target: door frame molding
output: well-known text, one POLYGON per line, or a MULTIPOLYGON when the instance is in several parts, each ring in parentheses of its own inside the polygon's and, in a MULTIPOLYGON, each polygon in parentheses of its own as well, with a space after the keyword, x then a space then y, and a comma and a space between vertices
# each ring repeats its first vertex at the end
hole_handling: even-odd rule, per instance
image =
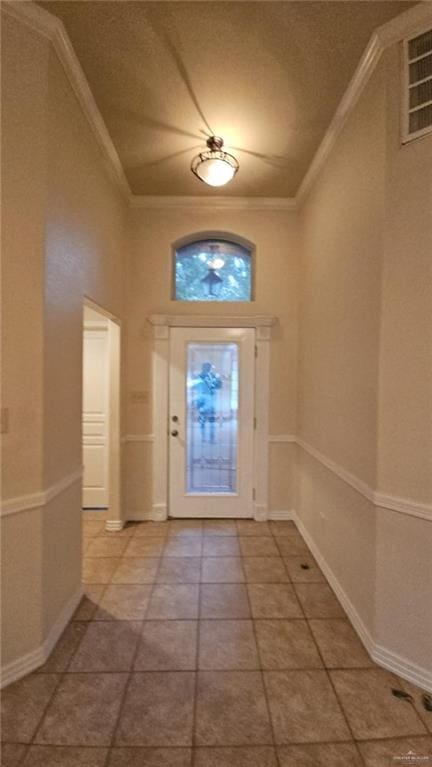
POLYGON ((254 432, 254 473, 255 479, 254 518, 258 521, 268 520, 269 506, 268 446, 269 426, 270 353, 271 328, 277 321, 276 317, 267 315, 245 316, 224 316, 151 314, 148 319, 153 328, 152 377, 153 400, 152 405, 154 441, 153 448, 152 493, 152 507, 151 518, 156 521, 165 521, 168 517, 168 470, 168 430, 170 343, 170 329, 174 327, 193 328, 253 328, 256 332, 255 384, 255 408, 256 428, 254 432))

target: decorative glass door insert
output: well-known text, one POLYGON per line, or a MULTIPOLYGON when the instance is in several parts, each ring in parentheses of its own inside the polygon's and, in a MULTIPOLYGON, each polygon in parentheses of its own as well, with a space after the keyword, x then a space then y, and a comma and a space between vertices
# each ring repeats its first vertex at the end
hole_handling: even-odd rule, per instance
POLYGON ((254 386, 254 331, 250 329, 196 329, 174 328, 171 339, 169 439, 170 443, 170 516, 207 517, 250 516, 252 508, 252 489, 254 386))

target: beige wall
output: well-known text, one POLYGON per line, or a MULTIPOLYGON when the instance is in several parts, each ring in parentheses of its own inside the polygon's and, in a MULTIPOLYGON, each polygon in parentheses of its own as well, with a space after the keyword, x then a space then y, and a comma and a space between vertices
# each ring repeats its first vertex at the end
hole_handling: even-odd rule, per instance
MULTIPOLYGON (((10 433, 3 436, 3 462, 5 470, 3 500, 47 489, 81 467, 82 308, 84 294, 121 319, 123 312, 123 283, 125 278, 126 254, 124 227, 125 206, 104 167, 102 157, 63 70, 48 41, 6 16, 4 22, 2 89, 6 99, 3 126, 3 185, 4 195, 3 287, 5 299, 3 307, 3 406, 10 407, 10 433)), ((40 646, 64 607, 80 587, 80 525, 81 489, 79 480, 44 506, 2 518, 4 635, 2 645, 3 664, 7 664, 40 646)))
MULTIPOLYGON (((127 430, 129 434, 148 434, 152 433, 151 412, 151 370, 152 328, 146 318, 153 313, 171 313, 221 315, 268 314, 278 317, 278 323, 272 330, 271 359, 270 434, 293 434, 296 427, 296 415, 298 255, 296 213, 288 211, 206 210, 198 208, 149 210, 137 208, 130 211, 131 247, 128 300, 128 375, 129 381, 127 430), (205 231, 233 233, 255 244, 256 294, 253 304, 229 303, 186 303, 171 301, 171 244, 188 235, 205 231), (148 403, 131 403, 132 391, 148 391, 148 403)), ((150 474, 151 448, 147 443, 131 442, 127 445, 127 512, 136 515, 143 511, 149 511, 150 496, 147 481, 150 474)), ((289 478, 292 464, 292 445, 271 448, 272 503, 277 504, 277 509, 289 510, 292 506, 293 480, 289 478), (279 458, 283 448, 290 468, 279 458)))
POLYGON ((299 364, 299 436, 326 459, 328 466, 299 446, 297 504, 298 516, 345 596, 352 612, 368 636, 392 658, 400 657, 413 669, 430 667, 430 652, 427 648, 432 619, 426 608, 432 597, 432 569, 427 551, 432 551, 432 524, 422 519, 375 506, 371 500, 374 490, 420 503, 431 501, 431 325, 430 320, 431 292, 431 136, 401 149, 399 141, 399 45, 386 51, 346 124, 301 211, 301 274, 299 364), (369 499, 349 485, 356 482, 369 499), (350 482, 334 474, 332 466, 350 482))

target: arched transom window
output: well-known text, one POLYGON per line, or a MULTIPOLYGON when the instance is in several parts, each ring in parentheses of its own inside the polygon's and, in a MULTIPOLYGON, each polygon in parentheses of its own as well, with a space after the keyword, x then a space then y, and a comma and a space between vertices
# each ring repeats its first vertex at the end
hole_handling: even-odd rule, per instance
POLYGON ((244 245, 224 239, 201 239, 189 243, 177 248, 174 255, 174 299, 181 301, 252 301, 252 251, 244 245))

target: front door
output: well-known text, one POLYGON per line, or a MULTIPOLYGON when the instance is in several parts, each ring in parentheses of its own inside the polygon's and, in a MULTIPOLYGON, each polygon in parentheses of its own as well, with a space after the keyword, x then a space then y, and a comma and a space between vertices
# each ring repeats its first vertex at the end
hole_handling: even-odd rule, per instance
POLYGON ((170 367, 169 446, 170 473, 169 516, 176 517, 253 517, 254 402, 254 366, 255 331, 250 328, 173 328, 171 332, 170 367))

